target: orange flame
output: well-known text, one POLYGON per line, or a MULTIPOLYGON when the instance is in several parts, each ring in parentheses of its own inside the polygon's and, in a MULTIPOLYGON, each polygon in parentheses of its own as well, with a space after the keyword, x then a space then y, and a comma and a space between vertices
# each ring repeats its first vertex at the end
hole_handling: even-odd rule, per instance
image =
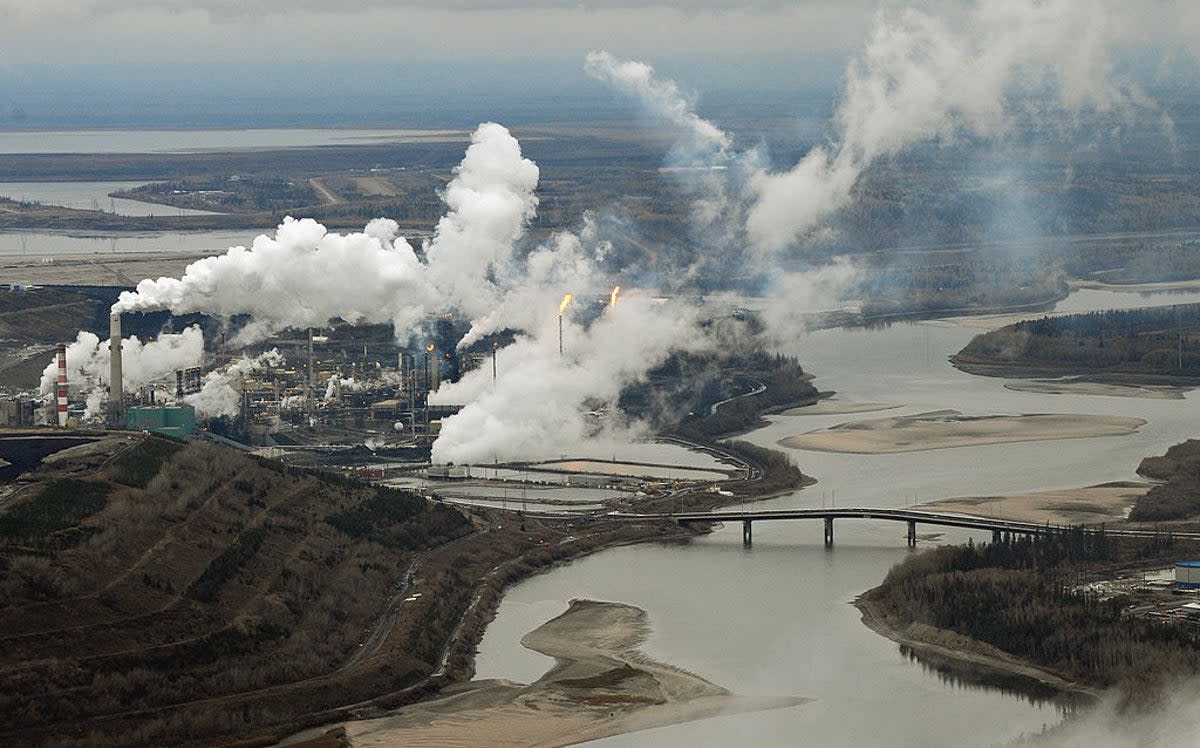
POLYGON ((619 295, 621 291, 621 285, 616 285, 612 290, 610 296, 610 303, 609 305, 611 309, 617 305, 619 295))
POLYGON ((567 292, 560 303, 559 311, 559 315, 564 314, 571 304, 573 300, 573 294, 567 292))

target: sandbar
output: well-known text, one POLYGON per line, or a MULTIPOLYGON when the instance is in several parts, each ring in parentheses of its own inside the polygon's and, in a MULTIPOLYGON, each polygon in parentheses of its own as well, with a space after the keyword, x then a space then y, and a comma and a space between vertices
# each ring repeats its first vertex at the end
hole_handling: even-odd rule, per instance
POLYGON ((1049 394, 1094 395, 1120 397, 1132 397, 1154 399, 1184 399, 1185 388, 1156 385, 1132 385, 1092 382, 1071 378, 1062 379, 1043 379, 1011 381, 1004 384, 1005 388, 1016 391, 1049 394))
POLYGON ((1129 508, 1150 489, 1150 483, 1119 482, 1081 488, 1037 492, 1004 496, 984 496, 951 498, 922 504, 916 508, 1025 522, 1073 525, 1120 521, 1125 519, 1129 508))
POLYGON ((762 698, 740 697, 690 672, 652 660, 637 650, 648 633, 646 612, 630 605, 574 599, 566 612, 522 637, 522 645, 555 658, 555 666, 530 686, 501 680, 474 681, 448 690, 435 699, 406 707, 387 717, 344 723, 345 738, 354 747, 434 745, 452 748, 460 746, 561 746, 718 715, 796 706, 810 700, 799 697, 762 698))
POLYGON ((792 416, 841 415, 894 409, 902 406, 896 404, 880 403, 835 401, 824 400, 814 404, 785 410, 781 415, 792 416))
POLYGON ((862 454, 882 454, 1027 441, 1126 435, 1136 432, 1147 421, 1139 418, 1074 414, 1043 414, 966 416, 955 410, 939 410, 919 414, 850 422, 782 439, 777 443, 790 448, 817 451, 862 454))

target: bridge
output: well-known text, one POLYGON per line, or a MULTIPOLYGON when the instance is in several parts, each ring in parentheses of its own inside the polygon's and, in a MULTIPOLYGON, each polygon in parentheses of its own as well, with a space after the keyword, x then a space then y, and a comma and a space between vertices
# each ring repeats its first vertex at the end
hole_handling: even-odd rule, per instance
MULTIPOLYGON (((726 522, 741 522, 743 527, 743 543, 748 546, 752 544, 752 526, 754 522, 786 520, 824 520, 824 546, 832 547, 834 540, 834 519, 867 519, 903 522, 907 524, 907 544, 915 547, 917 540, 916 528, 918 524, 992 531, 994 541, 998 541, 1005 535, 1034 535, 1070 529, 1066 526, 1043 524, 923 510, 896 508, 851 507, 842 508, 754 510, 741 510, 706 512, 652 513, 614 513, 606 516, 610 519, 635 520, 667 520, 682 524, 726 522)), ((1106 535, 1118 537, 1160 537, 1167 534, 1160 530, 1148 529, 1112 529, 1102 526, 1106 535)), ((1189 539, 1200 539, 1200 533, 1170 533, 1174 538, 1189 539)), ((1100 528, 1085 528, 1094 531, 1100 528)))

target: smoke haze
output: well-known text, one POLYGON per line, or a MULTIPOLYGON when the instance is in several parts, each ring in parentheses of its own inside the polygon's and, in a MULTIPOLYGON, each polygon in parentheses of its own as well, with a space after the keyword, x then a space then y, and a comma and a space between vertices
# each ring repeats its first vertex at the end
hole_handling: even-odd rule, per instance
MULTIPOLYGON (((580 412, 611 400, 674 351, 707 344, 695 327, 697 312, 680 302, 661 307, 635 292, 604 314, 570 309, 565 320, 568 356, 558 356, 556 302, 566 293, 601 295, 618 282, 632 286, 597 220, 585 215, 576 231, 562 231, 539 246, 526 248, 526 229, 536 214, 539 171, 507 129, 497 123, 480 124, 443 195, 447 210, 418 254, 390 220, 378 218, 361 233, 337 234, 310 219, 287 219, 273 236, 190 265, 182 277, 144 281, 118 301, 115 311, 164 310, 252 316, 238 342, 258 340, 288 327, 316 327, 337 316, 353 324, 390 322, 399 339, 416 332, 430 314, 461 314, 472 323, 458 347, 470 346, 490 334, 514 330, 517 341, 497 354, 504 364, 497 382, 478 370, 434 393, 433 401, 466 405, 461 413, 446 420, 433 457, 453 462, 534 456, 585 437, 594 428, 580 412)), ((859 280, 860 270, 846 259, 801 273, 783 272, 779 265, 781 252, 818 238, 830 216, 851 201, 854 187, 868 168, 919 143, 1002 136, 1019 123, 1038 122, 1049 113, 1122 112, 1151 105, 1135 87, 1118 79, 1109 60, 1117 37, 1112 6, 1076 0, 984 1, 938 14, 915 8, 877 12, 862 51, 849 66, 829 138, 784 170, 769 167, 762 147, 739 147, 728 132, 700 116, 678 83, 658 77, 651 66, 595 51, 585 58, 585 72, 635 100, 677 137, 665 160, 691 201, 693 244, 664 248, 656 260, 677 289, 729 283, 735 274, 756 291, 767 290, 764 318, 771 342, 791 346, 807 312, 834 307, 859 280)))
MULTIPOLYGON (((126 389, 131 390, 171 375, 176 370, 200 365, 203 358, 203 335, 199 326, 191 326, 176 334, 161 334, 157 339, 144 343, 136 335, 123 340, 121 356, 123 384, 126 389)), ((69 385, 79 390, 89 391, 87 415, 96 415, 101 404, 107 400, 107 389, 99 384, 108 380, 111 360, 109 341, 86 331, 79 331, 76 340, 67 346, 67 373, 69 385)), ((56 360, 52 359, 42 372, 39 391, 44 395, 53 394, 57 372, 56 360)))

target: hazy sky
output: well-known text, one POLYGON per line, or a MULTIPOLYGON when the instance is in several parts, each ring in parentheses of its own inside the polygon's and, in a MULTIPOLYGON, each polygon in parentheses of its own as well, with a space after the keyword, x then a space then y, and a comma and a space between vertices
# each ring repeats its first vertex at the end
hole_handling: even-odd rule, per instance
MULTIPOLYGON (((341 94, 392 101, 407 95, 509 100, 598 94, 581 72, 585 53, 600 48, 619 56, 645 60, 698 94, 750 90, 785 92, 836 90, 847 62, 860 48, 876 11, 907 4, 891 0, 398 0, 0 0, 0 113, 16 108, 29 113, 74 108, 118 109, 142 93, 166 102, 240 96, 286 99, 289 104, 341 94)), ((1193 71, 1200 34, 1200 2, 1189 0, 1100 0, 1150 75, 1178 74, 1181 59, 1193 71)), ((972 0, 912 0, 953 15, 972 0)))
POLYGON ((454 59, 580 57, 589 49, 603 47, 624 55, 656 56, 798 52, 800 57, 853 48, 858 43, 877 1, 698 0, 655 3, 632 0, 593 0, 585 2, 494 0, 442 0, 387 2, 376 0, 344 0, 337 2, 310 0, 158 0, 0 0, 0 53, 7 62, 145 60, 212 61, 234 57, 253 60, 404 59, 429 56, 454 59))

